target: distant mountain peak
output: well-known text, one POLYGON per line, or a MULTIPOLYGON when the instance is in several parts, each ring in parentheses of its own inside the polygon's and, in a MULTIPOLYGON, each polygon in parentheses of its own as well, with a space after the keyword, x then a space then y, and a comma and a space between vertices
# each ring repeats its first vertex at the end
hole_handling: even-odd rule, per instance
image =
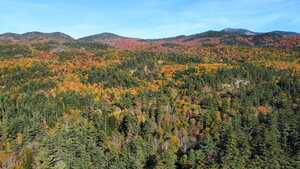
POLYGON ((60 32, 46 33, 35 31, 31 32, 29 32, 21 34, 11 33, 5 33, 0 35, 0 40, 4 40, 11 41, 11 40, 16 41, 33 41, 38 40, 38 41, 42 39, 47 39, 53 41, 58 41, 62 42, 73 41, 74 39, 70 36, 66 34, 60 32))
POLYGON ((226 28, 220 31, 223 32, 230 33, 234 34, 245 35, 255 35, 259 34, 259 33, 251 31, 246 29, 236 28, 226 28))
POLYGON ((111 40, 123 38, 127 38, 113 33, 105 32, 103 33, 97 34, 88 36, 78 39, 80 41, 95 42, 97 42, 105 40, 111 40))
POLYGON ((39 37, 55 38, 71 39, 69 40, 73 39, 72 37, 64 33, 60 32, 45 33, 36 31, 32 31, 34 32, 29 32, 22 34, 21 35, 21 36, 26 37, 32 38, 39 37))
POLYGON ((98 36, 100 36, 108 38, 112 38, 117 37, 115 38, 122 37, 118 35, 113 33, 105 32, 103 33, 98 34, 98 36))
POLYGON ((121 38, 125 38, 121 36, 113 33, 105 32, 103 33, 92 35, 82 38, 80 39, 110 39, 121 38))
POLYGON ((8 32, 6 33, 0 34, 0 37, 17 37, 21 35, 14 33, 8 32))

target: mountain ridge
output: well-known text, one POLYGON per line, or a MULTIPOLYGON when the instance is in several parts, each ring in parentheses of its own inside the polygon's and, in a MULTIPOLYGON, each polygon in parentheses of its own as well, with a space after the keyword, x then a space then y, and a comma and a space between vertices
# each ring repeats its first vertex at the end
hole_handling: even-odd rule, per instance
POLYGON ((54 41, 61 43, 70 42, 99 43, 105 44, 117 48, 133 50, 145 48, 145 46, 152 47, 164 47, 185 46, 195 46, 228 45, 257 46, 261 46, 285 48, 300 48, 300 34, 295 32, 281 31, 274 31, 262 33, 256 32, 250 30, 238 28, 226 28, 219 31, 210 30, 208 31, 195 34, 187 35, 180 35, 176 36, 157 39, 147 39, 137 38, 122 36, 117 34, 106 32, 98 34, 91 35, 76 39, 64 33, 60 32, 45 33, 41 32, 29 32, 21 34, 12 33, 8 33, 0 34, 0 42, 25 43, 36 43, 54 41))
POLYGON ((97 34, 94 34, 78 38, 75 38, 65 33, 61 32, 50 32, 48 33, 37 31, 26 32, 21 34, 10 32, 8 32, 0 34, 0 38, 6 36, 6 37, 11 36, 19 37, 30 36, 34 35, 34 36, 38 35, 45 36, 52 36, 52 35, 56 36, 60 36, 71 39, 76 40, 81 40, 94 37, 99 38, 104 38, 108 39, 113 38, 121 38, 136 39, 153 41, 157 40, 170 39, 185 37, 189 37, 197 35, 200 35, 205 36, 206 34, 213 33, 229 33, 235 35, 246 35, 250 36, 262 34, 278 34, 284 36, 300 36, 300 33, 291 31, 287 31, 277 30, 266 32, 257 32, 246 29, 240 28, 225 28, 219 31, 215 30, 210 30, 198 33, 187 35, 182 34, 180 35, 173 36, 161 38, 145 38, 131 37, 123 36, 113 33, 109 32, 105 32, 97 34))

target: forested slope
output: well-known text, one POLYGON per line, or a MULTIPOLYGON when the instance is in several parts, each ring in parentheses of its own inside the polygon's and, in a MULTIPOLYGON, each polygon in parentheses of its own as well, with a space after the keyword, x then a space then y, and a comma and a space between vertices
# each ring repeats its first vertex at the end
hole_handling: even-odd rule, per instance
POLYGON ((49 42, 30 44, 0 44, 0 168, 44 169, 49 168, 100 169, 104 168, 115 169, 171 169, 176 168, 181 169, 220 168, 228 169, 259 168, 282 169, 295 169, 300 167, 300 142, 299 138, 300 124, 300 75, 299 50, 264 47, 229 46, 223 45, 200 47, 187 47, 165 50, 156 49, 131 51, 113 48, 103 44, 82 42, 57 43, 49 42))

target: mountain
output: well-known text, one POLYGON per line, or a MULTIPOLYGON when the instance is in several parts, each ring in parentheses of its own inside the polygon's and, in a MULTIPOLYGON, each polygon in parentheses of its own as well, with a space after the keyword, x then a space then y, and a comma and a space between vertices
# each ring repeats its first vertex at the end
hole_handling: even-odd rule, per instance
POLYGON ((109 45, 116 48, 119 48, 133 50, 141 49, 144 46, 148 44, 146 43, 149 43, 144 40, 135 38, 131 38, 118 35, 111 33, 100 33, 102 34, 98 34, 85 37, 79 39, 76 41, 82 42, 97 43, 101 43, 109 45))
POLYGON ((239 29, 231 28, 226 28, 220 31, 220 32, 233 34, 242 35, 257 35, 261 33, 254 32, 246 29, 242 29, 238 28, 239 29))
POLYGON ((17 42, 15 41, 19 42, 20 41, 20 37, 21 35, 14 33, 3 33, 5 34, 0 34, 0 42, 17 42))
POLYGON ((273 34, 277 34, 283 36, 289 37, 290 36, 300 36, 300 34, 295 32, 280 31, 273 31, 269 33, 273 34))
POLYGON ((116 39, 125 38, 127 37, 123 37, 112 33, 109 33, 105 32, 107 33, 95 34, 97 35, 92 35, 78 39, 78 41, 87 42, 96 42, 105 40, 116 39))
POLYGON ((48 33, 36 32, 29 32, 27 33, 21 34, 9 33, 1 34, 0 37, 0 41, 9 42, 38 42, 51 41, 64 42, 68 42, 76 40, 69 36, 69 35, 59 32, 48 33))
POLYGON ((33 39, 44 38, 48 38, 50 40, 64 40, 68 41, 71 40, 75 40, 72 37, 66 34, 59 32, 48 33, 36 32, 30 32, 22 34, 22 38, 23 37, 27 39, 33 39))
POLYGON ((212 30, 201 33, 185 36, 180 36, 172 38, 163 39, 159 41, 161 42, 163 41, 168 43, 168 46, 175 46, 173 44, 181 45, 186 46, 203 46, 226 45, 231 45, 254 46, 264 46, 268 47, 289 48, 300 48, 300 33, 281 31, 275 31, 263 33, 260 33, 244 29, 227 28, 219 31, 214 31, 212 30))

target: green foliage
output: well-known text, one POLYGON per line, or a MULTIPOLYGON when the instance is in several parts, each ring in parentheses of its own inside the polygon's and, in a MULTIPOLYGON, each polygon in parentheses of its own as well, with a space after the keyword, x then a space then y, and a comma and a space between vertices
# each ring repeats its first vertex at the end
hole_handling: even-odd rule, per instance
POLYGON ((37 43, 33 44, 33 48, 38 50, 41 51, 45 51, 49 52, 54 49, 58 48, 60 45, 59 43, 51 41, 50 41, 46 43, 37 43))
POLYGON ((91 84, 95 83, 99 83, 105 86, 106 87, 135 87, 139 85, 139 81, 137 78, 133 77, 124 71, 117 69, 110 68, 108 69, 102 70, 104 69, 96 69, 94 68, 88 72, 87 71, 88 80, 87 78, 87 83, 91 83, 91 84))
POLYGON ((78 42, 74 42, 70 43, 65 43, 65 47, 66 46, 70 48, 83 49, 88 50, 95 51, 103 49, 105 49, 109 48, 109 46, 105 44, 96 43, 92 43, 84 42, 86 43, 78 42))
POLYGON ((17 44, 17 45, 4 44, 0 44, 0 58, 5 58, 22 57, 29 56, 32 52, 29 47, 25 46, 26 45, 21 45, 17 44))
POLYGON ((44 78, 48 76, 51 76, 51 73, 49 69, 46 65, 40 64, 35 64, 31 67, 26 69, 22 69, 19 67, 18 66, 14 69, 6 73, 5 73, 3 81, 2 80, 3 85, 7 86, 9 88, 19 86, 30 80, 40 78, 44 78))

